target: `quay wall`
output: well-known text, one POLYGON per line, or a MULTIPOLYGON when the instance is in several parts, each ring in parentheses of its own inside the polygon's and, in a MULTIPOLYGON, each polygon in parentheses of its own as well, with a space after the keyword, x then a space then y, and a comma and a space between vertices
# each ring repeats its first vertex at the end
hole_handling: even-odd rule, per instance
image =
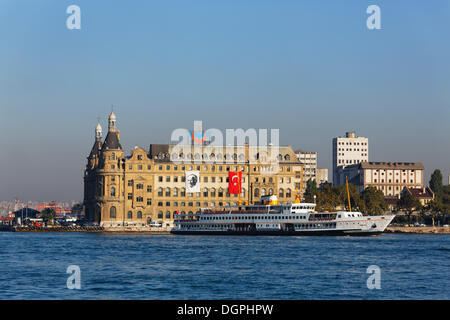
POLYGON ((450 227, 422 227, 394 226, 389 226, 385 231, 385 233, 405 233, 424 234, 450 234, 450 227))

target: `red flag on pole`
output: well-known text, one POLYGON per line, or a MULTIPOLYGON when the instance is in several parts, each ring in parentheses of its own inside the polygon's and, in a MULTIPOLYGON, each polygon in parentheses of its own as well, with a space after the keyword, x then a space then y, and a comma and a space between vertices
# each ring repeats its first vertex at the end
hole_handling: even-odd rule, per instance
POLYGON ((235 172, 229 171, 229 194, 240 194, 241 192, 242 171, 237 172, 235 172))

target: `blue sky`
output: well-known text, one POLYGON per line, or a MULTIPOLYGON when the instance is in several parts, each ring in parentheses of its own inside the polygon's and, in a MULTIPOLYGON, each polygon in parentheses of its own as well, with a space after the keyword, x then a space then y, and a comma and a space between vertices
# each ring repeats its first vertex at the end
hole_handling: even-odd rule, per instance
POLYGON ((98 116, 106 132, 106 119, 113 103, 123 146, 128 150, 137 145, 148 149, 149 143, 167 143, 174 128, 192 128, 194 120, 202 120, 204 128, 280 128, 280 144, 319 152, 319 166, 331 169, 331 139, 352 130, 370 139, 370 161, 419 161, 424 163, 427 182, 433 169, 440 168, 446 178, 450 172, 449 106, 450 98, 450 2, 445 0, 375 1, 352 0, 292 1, 245 0, 233 1, 126 1, 0 0, 0 199, 63 200, 82 200, 82 177, 86 158, 92 145, 98 116), (380 6, 382 30, 366 29, 366 9, 371 3, 380 6), (66 9, 71 3, 81 7, 81 30, 68 30, 66 9))

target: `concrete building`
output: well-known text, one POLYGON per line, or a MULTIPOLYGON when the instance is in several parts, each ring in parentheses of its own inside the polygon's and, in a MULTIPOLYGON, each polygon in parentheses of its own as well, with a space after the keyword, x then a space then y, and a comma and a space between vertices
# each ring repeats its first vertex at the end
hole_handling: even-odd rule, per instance
POLYGON ((328 182, 328 169, 326 168, 317 168, 317 175, 316 179, 317 185, 318 187, 323 184, 328 182))
POLYGON ((303 185, 302 187, 303 193, 306 189, 306 184, 308 180, 316 180, 317 185, 319 185, 318 181, 317 180, 317 152, 312 152, 300 150, 296 150, 295 153, 300 162, 303 164, 303 185))
POLYGON ((102 130, 99 124, 95 131, 95 141, 87 160, 84 178, 84 204, 87 219, 106 227, 125 226, 144 226, 152 221, 160 222, 165 226, 173 224, 174 213, 193 213, 204 207, 210 207, 226 205, 237 205, 239 197, 228 193, 228 171, 242 171, 242 187, 241 200, 251 204, 263 195, 273 194, 277 195, 281 203, 295 202, 296 189, 300 189, 303 182, 303 167, 290 146, 282 146, 278 147, 268 146, 262 151, 256 146, 227 146, 193 145, 185 146, 187 151, 183 153, 177 150, 176 145, 162 144, 151 144, 148 150, 137 146, 131 151, 131 155, 126 156, 120 142, 120 134, 116 126, 116 117, 112 112, 109 117, 108 134, 102 143, 102 130), (199 192, 187 192, 186 174, 193 171, 198 173, 199 192), (274 150, 279 153, 276 157, 278 161, 276 165, 267 158, 274 150))
POLYGON ((333 185, 337 186, 343 184, 338 178, 338 167, 344 168, 347 166, 369 161, 369 147, 368 138, 362 137, 357 137, 355 132, 347 132, 345 137, 340 137, 334 138, 332 143, 333 147, 333 185))
POLYGON ((362 162, 362 163, 350 165, 345 167, 339 165, 337 172, 337 181, 341 184, 345 183, 346 176, 349 182, 358 186, 358 191, 361 192, 370 185, 382 191, 386 197, 398 197, 404 188, 423 188, 423 173, 424 167, 422 163, 388 162, 362 162))

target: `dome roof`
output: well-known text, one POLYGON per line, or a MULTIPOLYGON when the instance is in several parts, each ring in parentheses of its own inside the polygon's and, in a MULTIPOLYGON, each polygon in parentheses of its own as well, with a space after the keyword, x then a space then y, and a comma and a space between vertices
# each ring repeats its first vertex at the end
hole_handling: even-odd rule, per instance
POLYGON ((101 127, 100 123, 98 123, 95 129, 97 131, 102 131, 102 127, 101 127))

